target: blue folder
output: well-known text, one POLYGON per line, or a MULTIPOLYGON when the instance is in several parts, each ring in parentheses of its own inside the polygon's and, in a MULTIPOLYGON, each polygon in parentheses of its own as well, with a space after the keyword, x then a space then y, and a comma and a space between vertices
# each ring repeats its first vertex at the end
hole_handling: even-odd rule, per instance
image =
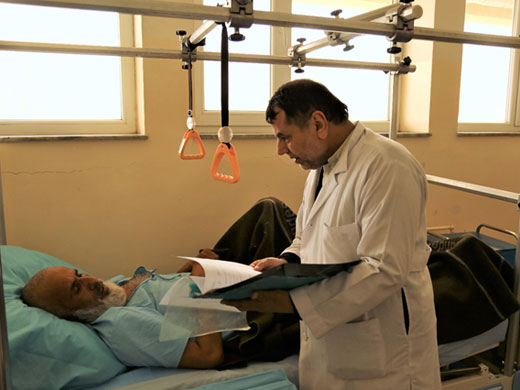
POLYGON ((303 264, 289 263, 283 264, 265 271, 258 275, 236 284, 226 287, 210 291, 204 294, 197 296, 197 298, 215 298, 235 300, 249 298, 254 291, 283 289, 281 290, 290 290, 305 285, 317 282, 337 274, 342 271, 351 272, 353 267, 361 262, 359 260, 354 262, 334 264, 303 264))

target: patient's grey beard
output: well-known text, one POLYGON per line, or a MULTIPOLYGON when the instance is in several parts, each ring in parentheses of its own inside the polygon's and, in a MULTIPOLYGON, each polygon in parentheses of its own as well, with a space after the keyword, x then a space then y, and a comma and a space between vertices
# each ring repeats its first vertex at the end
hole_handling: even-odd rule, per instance
POLYGON ((100 301, 98 305, 92 307, 87 309, 80 309, 73 313, 73 317, 81 322, 85 322, 89 323, 94 321, 100 316, 107 310, 112 307, 117 306, 122 306, 126 304, 127 297, 124 289, 118 285, 112 282, 103 282, 109 289, 109 294, 104 299, 100 301))

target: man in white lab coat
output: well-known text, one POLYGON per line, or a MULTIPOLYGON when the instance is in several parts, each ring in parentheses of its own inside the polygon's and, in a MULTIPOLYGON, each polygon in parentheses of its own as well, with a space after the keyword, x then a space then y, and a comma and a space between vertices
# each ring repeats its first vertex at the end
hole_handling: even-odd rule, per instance
POLYGON ((319 263, 341 263, 362 260, 350 273, 343 272, 326 280, 290 291, 257 291, 248 301, 223 301, 242 310, 282 312, 297 312, 301 318, 300 389, 399 390, 429 390, 441 388, 436 337, 436 321, 431 280, 426 264, 430 251, 426 241, 425 210, 427 186, 422 167, 402 145, 377 134, 360 124, 349 121, 347 107, 322 85, 310 80, 296 80, 283 85, 272 97, 266 112, 266 120, 273 125, 279 155, 286 154, 303 168, 310 169, 297 219, 296 238, 279 258, 268 258, 255 261, 251 264, 260 271, 284 262, 319 263))

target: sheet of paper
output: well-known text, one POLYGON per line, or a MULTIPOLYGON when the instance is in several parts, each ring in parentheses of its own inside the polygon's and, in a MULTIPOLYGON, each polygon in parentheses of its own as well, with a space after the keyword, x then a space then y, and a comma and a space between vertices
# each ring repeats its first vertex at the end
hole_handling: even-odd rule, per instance
POLYGON ((248 279, 260 274, 260 272, 247 265, 223 260, 205 259, 201 258, 178 256, 181 258, 197 262, 203 267, 205 274, 204 282, 202 287, 198 286, 202 293, 205 293, 212 290, 232 285, 248 279))
POLYGON ((160 305, 200 309, 205 309, 225 311, 234 312, 238 312, 238 309, 220 303, 221 299, 204 299, 206 300, 195 299, 189 296, 189 292, 190 290, 189 285, 192 281, 199 286, 199 289, 204 286, 204 277, 189 276, 189 278, 180 280, 176 283, 174 283, 160 301, 160 305), (206 302, 200 302, 202 301, 208 301, 206 302))

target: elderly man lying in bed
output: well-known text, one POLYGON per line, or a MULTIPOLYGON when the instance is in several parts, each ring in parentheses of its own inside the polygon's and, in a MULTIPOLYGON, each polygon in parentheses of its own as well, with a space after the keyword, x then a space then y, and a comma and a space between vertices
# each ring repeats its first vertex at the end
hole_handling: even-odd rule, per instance
MULTIPOLYGON (((173 283, 181 277, 183 273, 163 275, 139 267, 131 278, 124 279, 117 284, 109 281, 103 281, 93 276, 80 273, 75 269, 57 266, 44 269, 33 276, 24 287, 22 297, 25 303, 45 310, 61 318, 90 323, 119 359, 128 366, 155 366, 197 368, 210 368, 219 366, 224 359, 221 333, 216 333, 197 337, 191 340, 185 338, 161 342, 159 336, 164 310, 158 303, 173 283)), ((202 268, 194 266, 191 275, 203 276, 202 268)))
MULTIPOLYGON (((199 264, 190 262, 176 273, 163 275, 139 267, 132 278, 113 279, 118 283, 104 281, 71 268, 61 267, 46 268, 34 275, 23 288, 22 297, 26 304, 38 307, 65 319, 90 323, 122 363, 128 366, 152 366, 198 368, 225 367, 251 360, 279 360, 299 350, 299 321, 296 315, 248 313, 248 321, 253 329, 223 340, 220 333, 206 335, 190 339, 179 339, 167 341, 158 341, 165 308, 158 304, 171 286, 188 272, 195 276, 203 276, 203 271, 199 264)), ((279 254, 292 239, 295 216, 284 203, 274 198, 264 198, 259 201, 233 224, 212 249, 201 250, 199 257, 232 259, 247 265, 257 259, 279 254)))
MULTIPOLYGON (((255 318, 255 331, 248 335, 246 331, 236 335, 224 344, 220 333, 214 333, 189 339, 185 338, 165 341, 158 341, 165 308, 158 305, 162 298, 173 284, 189 271, 193 276, 204 276, 204 272, 198 263, 189 262, 177 273, 162 275, 141 267, 136 270, 132 278, 124 278, 117 283, 102 280, 67 267, 51 267, 41 270, 28 281, 22 292, 22 298, 26 304, 43 309, 61 318, 88 323, 93 327, 122 363, 128 366, 200 368, 200 369, 227 366, 251 360, 278 360, 296 352, 298 348, 298 323, 296 317, 265 317, 264 313, 255 318), (247 340, 248 346, 243 348, 240 344, 240 335, 247 340), (265 340, 273 340, 271 348, 266 348, 265 340), (256 335, 259 326, 263 327, 261 338, 256 335), (276 332, 281 334, 273 337, 276 332)), ((198 256, 218 258, 218 255, 210 250, 205 250, 198 256)))

